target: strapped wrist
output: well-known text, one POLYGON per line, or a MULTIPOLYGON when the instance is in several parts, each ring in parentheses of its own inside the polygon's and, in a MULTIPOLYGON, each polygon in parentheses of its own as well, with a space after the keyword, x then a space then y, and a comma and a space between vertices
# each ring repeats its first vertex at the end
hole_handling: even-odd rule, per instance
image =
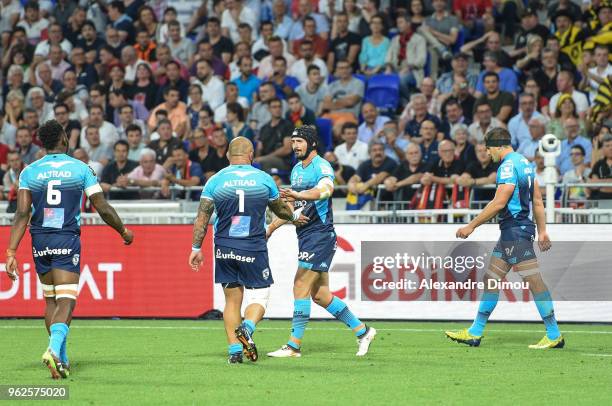
POLYGON ((15 257, 16 255, 16 250, 10 249, 6 249, 6 256, 9 257, 15 257))

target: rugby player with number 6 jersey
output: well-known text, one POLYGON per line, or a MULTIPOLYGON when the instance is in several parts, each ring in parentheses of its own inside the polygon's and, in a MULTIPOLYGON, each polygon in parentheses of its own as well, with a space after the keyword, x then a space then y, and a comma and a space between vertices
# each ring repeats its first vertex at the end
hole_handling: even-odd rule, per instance
POLYGON ((491 284, 494 288, 489 288, 489 280, 501 281, 512 268, 528 283, 536 305, 546 327, 546 334, 537 344, 529 345, 531 349, 563 348, 565 342, 557 325, 551 296, 539 270, 538 263, 533 244, 535 237, 537 224, 538 244, 541 251, 550 250, 551 244, 546 228, 545 213, 541 193, 531 164, 524 156, 512 150, 510 133, 506 129, 496 128, 487 133, 485 137, 485 145, 494 162, 500 162, 497 174, 497 189, 493 199, 476 218, 467 225, 459 229, 456 234, 456 238, 467 239, 477 227, 485 223, 499 213, 500 238, 493 251, 489 267, 485 274, 485 292, 483 293, 476 318, 470 328, 458 331, 447 331, 446 336, 457 342, 472 346, 479 346, 489 317, 495 308, 499 298, 499 289, 495 284, 491 284))
POLYGON ((297 225, 305 223, 308 218, 298 212, 293 212, 290 206, 281 199, 276 185, 271 176, 252 166, 254 154, 252 142, 244 137, 237 137, 229 143, 228 156, 230 166, 223 169, 209 179, 202 193, 197 217, 194 224, 192 251, 188 261, 194 271, 198 271, 203 261, 201 246, 207 231, 209 220, 215 210, 217 215, 214 225, 215 282, 222 285, 226 303, 223 315, 228 344, 228 364, 243 363, 243 352, 253 363, 259 358, 253 336, 257 324, 263 317, 267 307, 273 278, 269 265, 265 229, 265 216, 267 206, 278 216, 297 225), (241 316, 243 297, 246 302, 244 322, 241 316))
POLYGON ((80 271, 80 212, 84 191, 102 219, 120 234, 127 246, 133 242, 133 233, 125 227, 113 207, 108 204, 94 172, 88 165, 67 155, 68 149, 68 138, 61 125, 54 119, 43 124, 38 131, 38 136, 48 154, 26 167, 20 174, 17 207, 11 231, 6 263, 8 276, 15 281, 19 275, 16 251, 30 220, 30 230, 35 268, 41 283, 46 304, 45 323, 49 336, 49 345, 42 358, 53 379, 65 378, 69 375, 70 369, 67 353, 67 337, 77 296, 80 271))
MULTIPOLYGON (((281 196, 294 202, 294 211, 304 213, 309 219, 307 224, 297 227, 299 253, 298 258, 298 268, 294 281, 294 308, 291 335, 287 343, 278 350, 267 354, 271 357, 300 357, 302 339, 310 317, 311 299, 324 308, 333 316, 347 325, 357 337, 358 345, 357 356, 363 356, 368 352, 370 344, 376 335, 376 329, 365 325, 352 313, 341 299, 333 295, 329 288, 329 271, 336 249, 336 236, 334 228, 331 197, 334 189, 334 172, 330 164, 317 153, 318 136, 314 126, 303 126, 294 130, 291 137, 292 148, 298 161, 291 173, 291 189, 281 189, 281 196)), ((268 228, 268 237, 286 221, 277 218, 268 228)))

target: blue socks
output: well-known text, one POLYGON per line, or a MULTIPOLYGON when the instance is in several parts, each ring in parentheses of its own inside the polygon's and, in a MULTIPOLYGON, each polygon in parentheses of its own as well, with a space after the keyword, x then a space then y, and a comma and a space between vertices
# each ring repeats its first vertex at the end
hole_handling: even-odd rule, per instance
POLYGON ((255 332, 256 326, 256 324, 251 320, 244 320, 242 324, 249 332, 251 335, 255 332))
POLYGON ((472 325, 468 330, 471 335, 479 337, 483 335, 483 332, 489 317, 495 308, 499 298, 499 292, 484 292, 479 307, 477 316, 472 325))
POLYGON ((65 364, 68 364, 68 359, 66 350, 67 346, 67 334, 66 337, 65 337, 61 347, 59 357, 61 362, 65 364))
POLYGON ((350 311, 345 303, 340 299, 334 296, 332 300, 326 309, 330 314, 340 321, 344 323, 350 328, 351 328, 358 338, 366 332, 366 326, 350 311))
POLYGON ((289 346, 296 350, 300 349, 302 337, 303 338, 306 326, 309 320, 311 308, 311 302, 310 297, 303 299, 296 299, 294 302, 294 311, 293 315, 291 336, 287 344, 289 346))
POLYGON ((238 343, 233 343, 235 344, 229 344, 228 347, 228 354, 230 355, 242 353, 243 349, 243 348, 242 344, 238 343))
POLYGON ((551 297, 549 291, 546 291, 533 295, 539 313, 542 318, 546 328, 546 334, 549 339, 553 340, 559 338, 561 334, 558 327, 555 316, 551 297))
POLYGON ((59 357, 62 351, 61 351, 63 344, 65 347, 65 342, 69 329, 68 325, 64 323, 55 323, 50 326, 50 338, 49 347, 55 355, 59 357))

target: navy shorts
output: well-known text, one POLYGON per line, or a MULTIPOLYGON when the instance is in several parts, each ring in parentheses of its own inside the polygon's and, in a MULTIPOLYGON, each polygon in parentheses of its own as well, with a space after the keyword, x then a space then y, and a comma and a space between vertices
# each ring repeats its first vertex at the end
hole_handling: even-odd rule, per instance
POLYGON ((509 264, 514 265, 518 263, 536 258, 533 243, 535 239, 535 226, 518 226, 501 230, 501 236, 495 247, 492 256, 500 258, 509 264))
POLYGON ((309 234, 298 239, 298 266, 305 269, 322 272, 328 272, 337 248, 336 235, 333 231, 331 232, 309 234))
POLYGON ((80 273, 80 257, 81 249, 80 236, 73 234, 36 234, 32 235, 32 241, 33 257, 37 274, 45 274, 53 269, 58 269, 76 273, 80 273))
POLYGON ((251 288, 261 288, 269 286, 273 283, 273 277, 269 266, 268 251, 248 251, 231 248, 215 246, 215 283, 226 284, 236 283, 243 286, 251 288))

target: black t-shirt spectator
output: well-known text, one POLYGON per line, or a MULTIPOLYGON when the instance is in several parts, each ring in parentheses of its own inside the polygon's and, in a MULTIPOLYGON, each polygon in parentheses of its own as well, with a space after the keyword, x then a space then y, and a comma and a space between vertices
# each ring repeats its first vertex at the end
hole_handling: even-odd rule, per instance
POLYGON ((530 35, 537 35, 545 41, 550 34, 550 30, 545 26, 541 24, 537 24, 533 29, 529 30, 525 30, 522 28, 520 28, 515 41, 515 48, 519 49, 523 48, 527 46, 527 37, 530 35))
POLYGON ((463 123, 468 126, 472 123, 473 119, 473 115, 474 107, 476 100, 476 98, 469 93, 465 99, 461 100, 454 98, 450 98, 444 101, 444 102, 441 106, 442 117, 446 119, 446 106, 448 102, 452 99, 458 101, 462 109, 464 119, 463 123))
MULTIPOLYGON (((232 41, 228 37, 221 36, 218 42, 212 45, 213 49, 213 54, 219 58, 222 58, 222 54, 225 53, 234 54, 234 46, 232 41)), ((208 39, 208 36, 205 37, 208 39)))
POLYGON ((465 170, 465 165, 462 161, 455 159, 449 167, 445 166, 442 160, 439 160, 437 164, 432 168, 432 172, 434 176, 439 177, 443 177, 448 178, 454 175, 461 175, 465 170))
POLYGON ((357 173, 363 182, 367 182, 369 180, 374 176, 382 172, 387 172, 388 174, 392 174, 397 166, 396 162, 392 159, 388 157, 385 157, 381 165, 375 168, 372 164, 372 160, 370 159, 361 163, 357 171, 357 173))
POLYGON ((100 48, 106 44, 104 40, 98 37, 90 44, 86 44, 88 43, 83 39, 79 39, 76 43, 77 46, 83 48, 84 52, 87 53, 91 51, 95 51, 97 52, 99 48, 100 48))
MULTIPOLYGON (((612 167, 607 163, 607 159, 603 158, 595 163, 592 169, 591 178, 595 175, 601 180, 608 179, 612 179, 612 167)), ((598 190, 594 190, 592 195, 592 199, 612 199, 612 193, 602 192, 598 190)))
MULTIPOLYGON (((356 169, 349 165, 341 165, 341 175, 345 182, 347 183, 352 176, 356 174, 356 169)), ((335 188, 332 197, 344 197, 347 195, 347 191, 345 189, 341 189, 335 188)), ((336 164, 332 164, 332 167, 336 172, 338 163, 334 163, 336 164)))
MULTIPOLYGON (((358 35, 354 33, 349 31, 348 34, 343 37, 337 36, 331 43, 330 52, 333 52, 334 56, 334 72, 337 62, 340 60, 347 59, 349 54, 350 47, 354 45, 361 46, 361 39, 358 35)), ((353 66, 353 71, 357 71, 358 67, 358 58, 355 59, 353 66)))
POLYGON ((466 166, 470 163, 477 161, 475 150, 474 146, 470 143, 467 143, 466 145, 459 155, 460 156, 456 156, 456 159, 461 160, 466 166))
POLYGON ((500 91, 496 97, 492 99, 488 98, 485 94, 477 101, 480 103, 484 102, 490 106, 492 111, 493 116, 497 116, 501 110, 505 106, 509 106, 514 108, 514 98, 512 94, 504 91, 500 91))
MULTIPOLYGON (((406 162, 404 162, 396 168, 392 175, 399 181, 403 180, 415 174, 423 173, 427 172, 431 170, 431 166, 427 163, 424 162, 420 163, 416 170, 412 171, 409 164, 406 162)), ((396 192, 393 200, 410 201, 413 197, 416 190, 411 185, 407 185, 398 189, 396 192)))
POLYGON ((150 111, 154 109, 157 105, 157 94, 158 88, 154 82, 150 82, 147 86, 138 86, 134 83, 132 91, 132 96, 133 100, 142 103, 150 111))
POLYGON ((427 148, 422 142, 420 145, 422 156, 423 161, 431 165, 436 164, 439 158, 438 149, 438 143, 435 139, 427 148))
POLYGON ((223 157, 219 157, 215 148, 209 146, 208 153, 204 158, 200 157, 198 150, 193 150, 189 152, 189 160, 199 163, 202 168, 204 174, 211 172, 215 173, 226 167, 228 164, 227 158, 223 157))
POLYGON ((429 113, 427 113, 424 120, 419 122, 415 117, 407 123, 405 129, 405 134, 411 137, 420 137, 420 129, 422 122, 428 120, 433 122, 437 130, 440 131, 441 125, 440 119, 436 116, 429 113))
MULTIPOLYGON (((269 122, 261 128, 259 135, 259 139, 262 144, 262 154, 266 155, 271 153, 277 149, 283 147, 283 140, 288 137, 290 137, 293 131, 294 127, 290 120, 280 119, 276 126, 272 126, 272 122, 269 122)), ((284 158, 286 160, 291 159, 290 155, 284 158)))
MULTIPOLYGON (((117 165, 116 161, 113 160, 105 166, 102 172, 101 177, 101 182, 106 183, 111 185, 115 183, 118 177, 122 175, 127 175, 139 165, 137 162, 131 160, 127 160, 123 168, 119 169, 117 165)), ((139 199, 139 193, 137 192, 110 192, 109 199, 139 199)))
MULTIPOLYGON (((474 179, 483 178, 487 177, 492 173, 497 171, 499 164, 490 161, 488 165, 484 167, 482 165, 479 161, 472 161, 467 164, 465 171, 474 179)), ((495 189, 475 189, 474 191, 473 200, 480 201, 488 201, 492 200, 495 194, 495 189)))
POLYGON ((153 141, 147 146, 152 149, 156 152, 156 159, 158 164, 163 165, 167 159, 171 156, 174 149, 183 148, 183 144, 178 138, 173 137, 169 141, 162 149, 160 146, 160 139, 153 141))
MULTIPOLYGON (((499 66, 508 68, 512 68, 514 63, 512 59, 507 52, 501 50, 497 51, 498 61, 499 66)), ((487 51, 485 47, 484 43, 476 47, 473 51, 474 59, 476 63, 483 64, 484 55, 487 51)))

